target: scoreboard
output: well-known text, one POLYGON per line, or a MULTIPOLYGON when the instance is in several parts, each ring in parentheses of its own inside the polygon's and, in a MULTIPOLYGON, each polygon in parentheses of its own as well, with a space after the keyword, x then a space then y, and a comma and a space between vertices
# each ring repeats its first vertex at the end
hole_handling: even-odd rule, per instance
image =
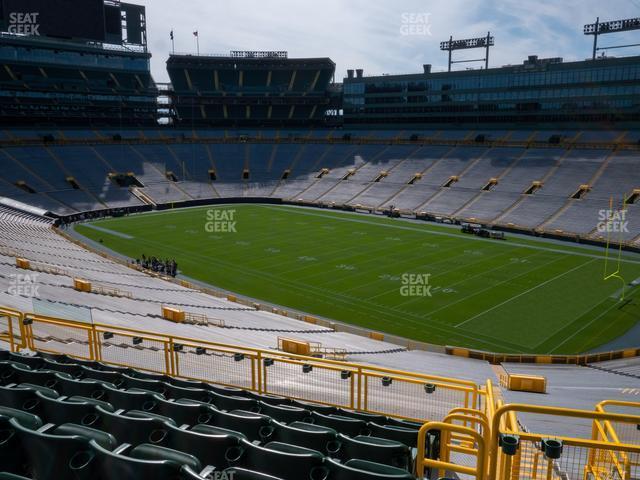
POLYGON ((67 39, 73 39, 120 44, 124 42, 131 44, 146 45, 145 6, 114 2, 106 3, 102 0, 0 0, 0 24, 1 30, 12 34, 32 36, 43 36, 67 39))

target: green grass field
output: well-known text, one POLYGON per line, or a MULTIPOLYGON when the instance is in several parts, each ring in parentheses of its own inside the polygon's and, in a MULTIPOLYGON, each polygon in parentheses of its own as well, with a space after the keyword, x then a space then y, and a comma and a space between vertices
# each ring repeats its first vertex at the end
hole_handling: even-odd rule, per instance
MULTIPOLYGON (((636 290, 627 290, 625 303, 617 300, 623 284, 615 280, 603 281, 604 259, 600 251, 575 246, 511 237, 505 241, 480 239, 443 226, 326 210, 264 205, 237 205, 168 211, 93 222, 102 231, 79 224, 77 232, 131 258, 151 255, 176 258, 182 274, 230 291, 329 318, 422 341, 502 352, 573 354, 587 351, 622 335, 638 321, 640 308, 636 290), (207 231, 208 210, 235 210, 236 233, 207 231), (420 288, 419 275, 428 275, 429 290, 401 288, 406 281, 420 288)), ((640 277, 640 257, 623 259, 622 274, 628 282, 640 277)), ((228 225, 223 217, 217 227, 228 225)))

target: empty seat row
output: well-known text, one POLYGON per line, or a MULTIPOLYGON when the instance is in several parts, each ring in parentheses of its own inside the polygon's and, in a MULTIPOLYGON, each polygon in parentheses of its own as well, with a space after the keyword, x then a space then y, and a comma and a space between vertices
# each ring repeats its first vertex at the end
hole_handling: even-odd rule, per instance
MULTIPOLYGON (((167 460, 172 466, 158 467, 160 478, 198 478, 197 472, 230 469, 237 479, 309 479, 410 478, 419 425, 378 415, 288 399, 281 397, 169 377, 61 356, 30 356, 0 352, 0 418, 12 419, 10 429, 19 437, 28 435, 15 431, 15 424, 24 429, 50 436, 79 436, 90 442, 90 448, 82 451, 93 459, 90 467, 79 469, 100 479, 101 465, 113 462, 130 466, 142 462, 140 469, 153 468, 143 462, 167 460)), ((23 463, 11 473, 37 476, 26 467, 31 460, 22 458, 23 463)))
POLYGON ((0 416, 0 463, 4 472, 45 480, 63 478, 108 480, 124 478, 191 479, 203 479, 217 468, 234 474, 235 478, 302 480, 362 480, 371 478, 390 479, 414 479, 412 475, 401 469, 363 460, 352 460, 342 463, 326 457, 319 452, 303 447, 272 441, 261 447, 246 440, 198 432, 185 432, 178 428, 169 426, 174 441, 168 443, 174 447, 189 438, 188 448, 192 451, 193 435, 200 437, 200 451, 194 452, 209 461, 212 455, 225 457, 203 468, 203 462, 195 455, 173 448, 162 446, 159 442, 136 445, 119 444, 113 435, 92 428, 74 424, 46 425, 36 430, 25 427, 19 417, 8 417, 4 411, 0 416))

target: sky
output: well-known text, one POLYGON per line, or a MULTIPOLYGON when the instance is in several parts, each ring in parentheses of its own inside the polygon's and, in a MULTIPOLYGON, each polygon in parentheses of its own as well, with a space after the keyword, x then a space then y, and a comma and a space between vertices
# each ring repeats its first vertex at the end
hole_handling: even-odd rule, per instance
MULTIPOLYGON (((157 82, 168 82, 165 63, 171 50, 170 31, 174 31, 176 52, 196 53, 196 42, 192 32, 199 31, 200 53, 227 53, 231 50, 287 50, 290 57, 330 57, 336 64, 336 80, 341 81, 349 68, 363 68, 365 75, 412 73, 422 72, 422 64, 431 63, 434 71, 446 70, 447 54, 439 49, 440 42, 452 36, 457 39, 485 36, 489 30, 496 40, 490 54, 490 67, 521 63, 529 54, 544 57, 562 57, 567 61, 584 59, 591 56, 593 37, 583 35, 583 24, 594 23, 597 16, 603 21, 640 17, 640 0, 334 0, 311 1, 307 0, 127 0, 147 6, 149 48, 152 54, 152 72, 157 82)), ((640 31, 600 36, 599 46, 640 43, 640 31)), ((454 53, 454 60, 482 58, 485 50, 467 50, 454 53)), ((640 54, 640 47, 606 51, 609 56, 640 54)), ((454 69, 479 68, 482 63, 463 63, 454 65, 454 69)))

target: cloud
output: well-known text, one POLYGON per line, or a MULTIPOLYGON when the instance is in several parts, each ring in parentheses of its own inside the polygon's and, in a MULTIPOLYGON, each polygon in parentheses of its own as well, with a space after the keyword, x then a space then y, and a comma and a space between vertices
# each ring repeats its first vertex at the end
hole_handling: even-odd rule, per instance
MULTIPOLYGON (((421 72, 423 63, 431 63, 436 71, 446 69, 446 53, 439 50, 440 41, 448 39, 450 35, 459 38, 482 36, 489 30, 496 39, 496 45, 491 51, 490 66, 519 63, 529 55, 560 56, 570 61, 590 57, 592 37, 583 36, 582 25, 594 22, 596 16, 608 20, 639 16, 640 1, 612 0, 605 3, 600 0, 533 1, 511 0, 398 0, 325 0, 321 2, 286 0, 180 0, 130 0, 146 6, 153 74, 157 81, 167 82, 165 63, 171 48, 169 32, 174 29, 176 51, 195 53, 195 40, 191 32, 199 30, 201 53, 227 53, 231 50, 288 50, 291 57, 330 57, 337 63, 336 80, 346 75, 346 68, 363 68, 366 74, 421 72), (429 35, 401 35, 403 14, 429 14, 429 35)), ((616 43, 638 43, 636 31, 608 39, 602 36, 601 45, 616 43)), ((483 51, 456 52, 459 59, 483 57, 483 51)), ((611 50, 611 54, 631 54, 631 50, 611 50)), ((463 68, 477 64, 460 64, 456 68, 463 68)))

